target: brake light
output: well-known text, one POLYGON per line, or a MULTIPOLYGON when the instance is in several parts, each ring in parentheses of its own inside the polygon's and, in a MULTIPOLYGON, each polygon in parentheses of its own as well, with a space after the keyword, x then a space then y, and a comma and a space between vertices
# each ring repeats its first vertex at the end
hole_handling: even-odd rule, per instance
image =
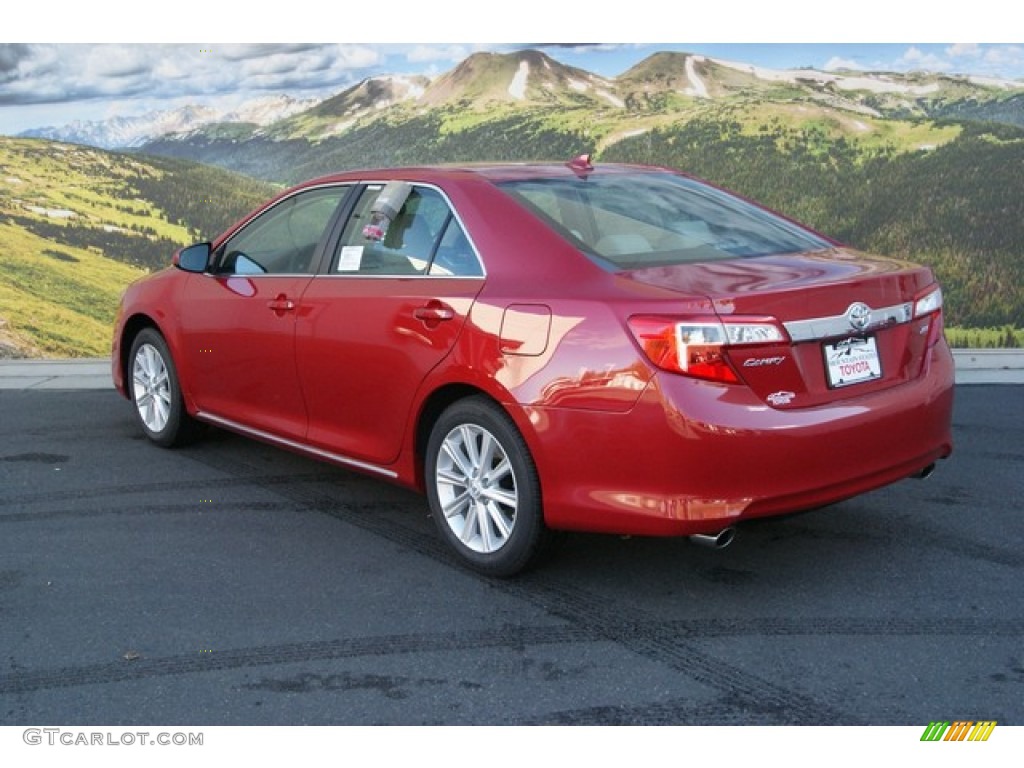
POLYGON ((630 329, 644 353, 653 364, 660 369, 697 378, 728 383, 739 383, 740 379, 726 358, 724 352, 727 347, 781 342, 787 339, 777 321, 771 318, 747 317, 730 317, 725 322, 714 316, 679 318, 653 316, 634 316, 627 321, 630 329))
POLYGON ((941 287, 935 286, 914 301, 914 319, 930 314, 928 333, 925 346, 930 349, 936 345, 943 336, 944 325, 942 310, 943 302, 941 287))
POLYGON ((915 301, 914 308, 914 318, 920 317, 926 314, 940 310, 943 305, 943 298, 941 288, 936 286, 915 301))

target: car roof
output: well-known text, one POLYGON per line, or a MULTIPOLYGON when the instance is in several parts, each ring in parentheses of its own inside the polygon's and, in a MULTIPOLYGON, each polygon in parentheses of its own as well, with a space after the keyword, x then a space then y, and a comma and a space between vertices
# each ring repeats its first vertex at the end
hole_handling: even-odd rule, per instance
POLYGON ((298 186, 310 186, 345 181, 372 180, 377 181, 390 179, 439 183, 477 177, 493 182, 536 179, 569 178, 595 174, 605 175, 644 172, 679 172, 664 167, 629 164, 595 163, 587 171, 573 166, 571 162, 477 163, 447 164, 395 167, 353 170, 312 179, 298 186))

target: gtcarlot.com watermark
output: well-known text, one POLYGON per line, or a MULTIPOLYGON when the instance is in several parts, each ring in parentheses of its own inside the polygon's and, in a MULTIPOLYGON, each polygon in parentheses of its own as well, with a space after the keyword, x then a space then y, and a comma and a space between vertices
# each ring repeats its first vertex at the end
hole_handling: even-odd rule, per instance
POLYGON ((203 746, 203 733, 130 731, 116 733, 92 731, 79 731, 57 728, 27 728, 22 735, 23 740, 27 745, 72 746, 203 746))

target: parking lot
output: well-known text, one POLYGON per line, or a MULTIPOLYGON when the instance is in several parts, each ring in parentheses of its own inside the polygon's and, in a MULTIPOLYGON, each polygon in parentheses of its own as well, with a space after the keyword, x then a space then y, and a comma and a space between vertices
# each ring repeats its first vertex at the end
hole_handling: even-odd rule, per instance
POLYGON ((381 482, 216 430, 187 450, 164 451, 142 439, 127 403, 112 391, 0 391, 0 724, 136 724, 801 724, 927 725, 932 720, 992 720, 1024 725, 1024 608, 1022 599, 1024 463, 1024 386, 958 386, 954 454, 928 481, 911 480, 814 513, 742 527, 732 547, 713 552, 682 541, 574 534, 546 567, 513 581, 491 580, 462 569, 437 538, 421 497, 381 482))

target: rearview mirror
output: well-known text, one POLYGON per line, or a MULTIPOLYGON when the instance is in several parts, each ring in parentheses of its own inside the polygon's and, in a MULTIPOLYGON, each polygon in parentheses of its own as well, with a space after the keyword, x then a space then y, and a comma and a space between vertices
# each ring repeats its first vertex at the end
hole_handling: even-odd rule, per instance
POLYGON ((205 242, 180 249, 175 255, 173 259, 173 264, 184 271, 195 273, 201 273, 206 271, 211 253, 211 243, 205 242))

